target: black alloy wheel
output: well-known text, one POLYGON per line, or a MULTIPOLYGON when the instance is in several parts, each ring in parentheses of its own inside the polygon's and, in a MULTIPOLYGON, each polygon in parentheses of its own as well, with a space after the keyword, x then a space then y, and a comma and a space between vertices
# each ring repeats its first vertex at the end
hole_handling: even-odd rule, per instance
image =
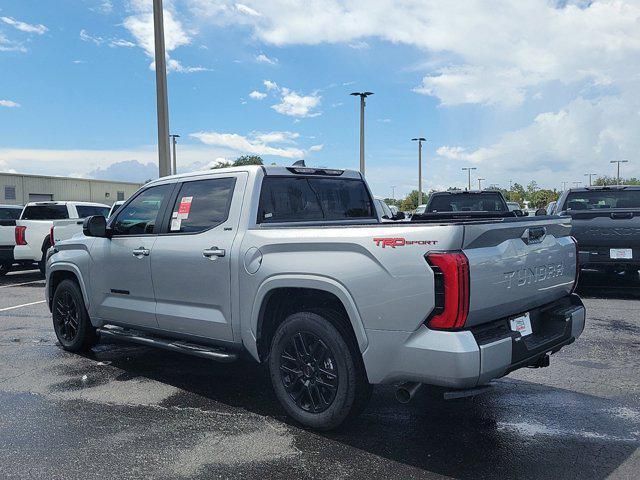
POLYGON ((324 342, 311 332, 298 332, 289 337, 280 356, 280 366, 281 380, 289 396, 302 410, 312 413, 321 413, 331 406, 336 396, 339 380, 334 354, 324 342))

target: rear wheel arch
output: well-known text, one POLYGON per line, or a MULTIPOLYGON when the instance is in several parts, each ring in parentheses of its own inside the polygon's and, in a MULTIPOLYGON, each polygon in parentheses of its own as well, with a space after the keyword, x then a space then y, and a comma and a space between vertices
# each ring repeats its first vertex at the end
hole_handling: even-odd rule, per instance
POLYGON ((355 351, 361 354, 366 348, 367 342, 365 331, 352 299, 347 294, 331 284, 297 281, 294 286, 282 284, 266 290, 258 295, 258 304, 254 310, 253 332, 256 340, 256 355, 260 361, 264 361, 268 355, 271 340, 278 326, 290 315, 297 312, 310 312, 318 314, 325 318, 340 331, 345 338, 353 347, 355 351))

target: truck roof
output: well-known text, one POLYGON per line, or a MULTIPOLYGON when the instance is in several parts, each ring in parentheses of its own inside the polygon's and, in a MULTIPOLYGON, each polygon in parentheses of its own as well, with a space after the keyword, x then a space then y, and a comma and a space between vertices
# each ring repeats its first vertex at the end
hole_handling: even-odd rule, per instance
POLYGON ((72 205, 87 206, 91 206, 104 207, 109 208, 109 206, 104 204, 92 202, 74 201, 39 201, 37 202, 30 202, 25 205, 30 206, 53 205, 72 205))
POLYGON ((579 192, 603 190, 640 190, 640 185, 609 185, 607 186, 598 186, 578 187, 567 189, 566 192, 579 192))
POLYGON ((307 175, 314 175, 326 177, 336 177, 362 180, 360 172, 355 170, 337 169, 325 167, 282 166, 266 165, 248 165, 246 166, 204 170, 174 175, 164 177, 154 180, 147 185, 149 185, 170 179, 191 178, 201 176, 209 175, 213 173, 226 173, 245 172, 256 173, 262 170, 266 176, 284 176, 307 175))

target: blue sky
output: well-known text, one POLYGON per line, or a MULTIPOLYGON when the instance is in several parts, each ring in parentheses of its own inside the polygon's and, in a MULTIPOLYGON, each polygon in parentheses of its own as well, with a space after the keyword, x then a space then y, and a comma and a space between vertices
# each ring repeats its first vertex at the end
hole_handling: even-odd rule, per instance
MULTIPOLYGON (((466 184, 461 167, 475 166, 486 184, 509 185, 509 180, 558 188, 562 182, 584 181, 584 173, 613 174, 609 160, 629 159, 626 174, 639 176, 640 120, 640 6, 637 1, 559 2, 536 0, 446 2, 434 0, 305 1, 263 0, 259 1, 165 0, 165 17, 169 66, 170 127, 179 135, 179 171, 204 168, 221 159, 232 159, 243 153, 259 153, 266 161, 287 164, 303 156, 309 164, 348 168, 358 168, 358 106, 350 91, 367 90, 375 92, 367 104, 367 177, 377 195, 390 196, 393 184, 399 197, 417 186, 417 149, 410 137, 427 136, 424 154, 425 189, 466 184)), ((54 2, 0 0, 0 170, 120 179, 143 180, 156 174, 155 82, 151 54, 150 0, 61 0, 54 2)))

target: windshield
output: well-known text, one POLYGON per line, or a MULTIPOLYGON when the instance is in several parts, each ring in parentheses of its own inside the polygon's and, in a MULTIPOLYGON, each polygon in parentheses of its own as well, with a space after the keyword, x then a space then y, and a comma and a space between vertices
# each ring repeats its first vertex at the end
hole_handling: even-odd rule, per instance
POLYGON ((442 212, 503 212, 508 210, 500 194, 496 193, 458 193, 452 194, 433 195, 428 205, 427 211, 431 213, 442 212))
POLYGON ((425 213, 426 209, 426 205, 422 205, 417 207, 414 213, 418 215, 425 213))
POLYGON ((32 205, 25 207, 25 208, 22 214, 22 219, 27 220, 57 220, 69 218, 67 205, 61 204, 45 204, 43 205, 32 205))
POLYGON ((578 191, 569 193, 564 205, 564 210, 592 210, 605 209, 628 208, 640 208, 640 190, 603 189, 603 190, 578 191))

